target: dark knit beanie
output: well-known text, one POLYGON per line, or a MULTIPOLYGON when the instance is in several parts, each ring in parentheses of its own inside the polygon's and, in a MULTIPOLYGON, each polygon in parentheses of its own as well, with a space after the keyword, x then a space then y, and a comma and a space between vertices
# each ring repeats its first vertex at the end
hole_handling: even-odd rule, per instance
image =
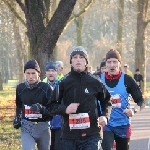
POLYGON ((57 73, 58 69, 58 68, 55 62, 47 62, 46 65, 45 70, 48 71, 50 69, 54 69, 57 73))
POLYGON ((121 62, 121 57, 118 51, 113 49, 111 49, 107 52, 106 57, 106 62, 107 60, 107 59, 114 58, 118 59, 119 62, 121 62))
POLYGON ((37 61, 33 59, 34 60, 29 60, 24 66, 24 72, 25 74, 25 70, 28 69, 34 69, 40 73, 40 71, 41 73, 40 68, 37 61))
POLYGON ((106 66, 106 62, 104 61, 102 61, 100 65, 100 69, 101 67, 105 67, 106 66))
POLYGON ((72 51, 70 55, 70 65, 71 63, 72 56, 77 55, 75 54, 79 54, 83 56, 85 56, 83 57, 87 60, 86 61, 88 65, 88 57, 87 52, 82 46, 79 46, 75 47, 72 51))

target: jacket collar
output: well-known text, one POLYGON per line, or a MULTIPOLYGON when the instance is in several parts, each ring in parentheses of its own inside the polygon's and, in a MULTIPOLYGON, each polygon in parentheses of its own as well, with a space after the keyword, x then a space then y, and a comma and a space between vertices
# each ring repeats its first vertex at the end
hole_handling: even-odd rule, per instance
POLYGON ((71 74, 76 75, 85 75, 89 72, 87 72, 87 66, 86 69, 84 71, 80 72, 74 71, 74 70, 71 66, 71 74))
POLYGON ((24 82, 27 88, 32 89, 36 88, 39 82, 40 81, 37 81, 33 84, 29 84, 29 83, 26 79, 25 82, 24 82))
POLYGON ((122 73, 120 70, 119 73, 117 75, 111 76, 110 76, 107 71, 105 74, 106 79, 111 80, 119 79, 122 73))

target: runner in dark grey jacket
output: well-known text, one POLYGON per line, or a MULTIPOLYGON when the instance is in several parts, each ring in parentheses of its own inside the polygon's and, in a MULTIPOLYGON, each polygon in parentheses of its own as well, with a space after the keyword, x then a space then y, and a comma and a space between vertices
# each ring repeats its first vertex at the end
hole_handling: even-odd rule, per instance
POLYGON ((98 79, 86 70, 86 66, 88 62, 87 60, 87 56, 86 52, 83 47, 79 46, 74 49, 73 50, 70 56, 70 61, 72 69, 70 73, 69 73, 61 80, 59 84, 55 89, 52 95, 51 100, 48 106, 53 114, 59 114, 63 116, 63 120, 62 135, 64 150, 76 150, 80 149, 87 150, 99 150, 101 146, 100 130, 97 119, 99 118, 99 124, 104 125, 106 124, 107 109, 110 104, 110 95, 99 79, 98 79), (101 106, 104 114, 100 114, 101 117, 98 116, 97 105, 97 99, 101 100, 101 106))

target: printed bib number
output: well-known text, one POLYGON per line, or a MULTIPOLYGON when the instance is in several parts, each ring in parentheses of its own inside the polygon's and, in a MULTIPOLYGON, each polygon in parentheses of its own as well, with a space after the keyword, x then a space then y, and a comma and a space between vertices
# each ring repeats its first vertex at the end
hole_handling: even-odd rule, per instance
POLYGON ((112 105, 112 107, 115 108, 121 108, 121 100, 119 94, 115 94, 117 95, 112 95, 112 101, 111 99, 112 105))
POLYGON ((88 113, 81 113, 77 114, 69 114, 69 125, 70 129, 83 129, 90 128, 90 121, 88 113))
POLYGON ((24 105, 25 107, 25 117, 29 119, 35 119, 42 118, 42 114, 36 113, 30 110, 30 108, 31 106, 24 105))

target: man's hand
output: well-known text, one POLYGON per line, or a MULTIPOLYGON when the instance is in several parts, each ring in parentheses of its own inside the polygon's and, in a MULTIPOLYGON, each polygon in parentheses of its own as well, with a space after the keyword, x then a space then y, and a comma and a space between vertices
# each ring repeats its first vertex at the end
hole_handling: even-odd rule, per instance
POLYGON ((71 103, 66 109, 66 114, 76 113, 77 109, 79 105, 79 103, 71 103))
POLYGON ((125 113, 128 117, 132 117, 134 115, 134 111, 131 109, 126 109, 122 112, 125 113))
POLYGON ((42 105, 41 105, 38 103, 34 104, 33 104, 30 109, 32 112, 39 113, 43 113, 43 109, 42 105))
POLYGON ((21 120, 20 116, 16 116, 13 122, 13 126, 15 129, 19 129, 21 126, 21 120))
POLYGON ((107 118, 104 116, 102 116, 98 118, 99 126, 100 124, 103 128, 107 123, 107 118))

